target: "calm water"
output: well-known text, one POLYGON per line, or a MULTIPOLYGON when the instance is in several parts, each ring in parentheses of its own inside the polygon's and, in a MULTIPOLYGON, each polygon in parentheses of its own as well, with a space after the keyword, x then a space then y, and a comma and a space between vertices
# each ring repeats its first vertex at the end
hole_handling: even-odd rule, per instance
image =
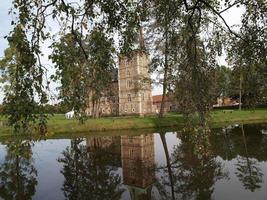
POLYGON ((211 199, 226 200, 262 200, 267 198, 267 124, 259 125, 244 125, 244 127, 229 127, 222 129, 217 129, 205 134, 199 131, 188 133, 175 132, 147 134, 132 136, 94 137, 70 139, 53 139, 36 141, 16 140, 2 142, 0 146, 0 199, 19 199, 24 200, 29 199, 48 200, 67 199, 80 200, 84 199, 99 200, 114 199, 118 200, 171 199, 201 199, 206 200, 211 199))

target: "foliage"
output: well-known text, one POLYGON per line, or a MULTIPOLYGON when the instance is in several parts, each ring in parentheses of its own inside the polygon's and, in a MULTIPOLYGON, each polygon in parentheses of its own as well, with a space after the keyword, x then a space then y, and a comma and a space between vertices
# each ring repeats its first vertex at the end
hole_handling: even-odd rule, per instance
POLYGON ((228 173, 224 170, 221 162, 217 160, 215 155, 213 154, 212 145, 210 142, 210 138, 211 134, 205 130, 201 128, 186 132, 182 133, 181 138, 180 136, 181 142, 179 145, 175 145, 173 153, 169 156, 170 162, 170 170, 169 175, 171 172, 172 182, 170 179, 166 174, 167 172, 168 162, 166 168, 165 165, 163 169, 160 173, 161 175, 157 181, 157 186, 162 196, 166 199, 211 199, 214 191, 214 186, 215 182, 219 180, 228 178, 228 173), (170 190, 173 190, 173 198, 170 197, 170 190))
POLYGON ((37 64, 37 59, 34 53, 32 52, 30 44, 27 38, 26 34, 21 25, 17 25, 12 34, 8 39, 9 43, 9 48, 5 52, 5 57, 0 61, 1 73, 1 81, 4 85, 4 89, 5 95, 3 105, 3 114, 7 116, 9 125, 13 126, 16 132, 19 131, 28 131, 31 125, 37 122, 40 128, 46 125, 46 115, 42 111, 42 105, 47 102, 46 94, 43 87, 43 76, 44 72, 42 67, 37 64))
POLYGON ((115 173, 116 167, 112 166, 110 162, 112 157, 103 149, 96 147, 95 151, 91 152, 87 152, 87 148, 85 145, 81 144, 82 140, 80 139, 73 139, 71 143, 71 147, 64 150, 62 154, 62 158, 59 158, 58 161, 63 164, 63 168, 61 172, 65 178, 64 184, 62 189, 66 198, 69 199, 88 199, 88 197, 95 199, 114 199, 112 200, 120 199, 122 194, 123 190, 119 188, 121 181, 119 175, 115 173))
POLYGON ((232 91, 233 84, 232 79, 233 79, 232 76, 233 76, 232 71, 229 67, 223 66, 218 66, 215 70, 216 81, 215 85, 216 89, 215 94, 217 97, 229 97, 233 94, 232 91))
MULTIPOLYGON (((87 57, 85 57, 82 51, 79 47, 74 35, 70 33, 62 37, 60 42, 53 44, 52 48, 54 49, 53 53, 50 57, 55 64, 57 70, 56 74, 53 78, 61 81, 60 92, 60 99, 62 99, 64 104, 70 109, 74 109, 76 113, 82 114, 82 117, 85 116, 86 109, 89 107, 88 103, 89 101, 93 102, 94 108, 97 108, 96 104, 99 103, 100 98, 109 91, 109 86, 112 81, 112 77, 114 69, 114 64, 113 55, 114 49, 112 45, 112 40, 108 39, 102 31, 94 29, 88 37, 82 40, 87 57)), ((97 109, 94 116, 97 117, 99 112, 97 109)))
POLYGON ((87 68, 87 64, 81 49, 78 47, 78 43, 74 38, 74 34, 67 34, 62 37, 58 43, 53 43, 53 53, 50 57, 51 61, 56 64, 55 66, 57 70, 55 76, 51 77, 56 80, 60 80, 61 85, 60 88, 60 92, 59 99, 62 99, 64 104, 68 107, 69 110, 73 109, 77 112, 84 111, 86 106, 86 102, 88 91, 87 93, 88 85, 87 68))
POLYGON ((267 50, 266 41, 267 32, 265 28, 267 24, 266 25, 267 1, 242 1, 245 11, 242 17, 242 24, 240 28, 240 38, 234 38, 230 36, 227 50, 229 63, 233 65, 234 73, 234 84, 240 80, 242 83, 242 95, 244 99, 243 104, 247 106, 254 107, 263 101, 267 94, 266 90, 267 82, 267 73, 266 69, 267 61, 266 54, 267 50))
POLYGON ((15 140, 7 143, 7 154, 4 161, 0 166, 0 197, 4 199, 31 199, 35 193, 35 188, 37 184, 37 170, 34 168, 33 163, 31 147, 31 143, 28 141, 15 140))

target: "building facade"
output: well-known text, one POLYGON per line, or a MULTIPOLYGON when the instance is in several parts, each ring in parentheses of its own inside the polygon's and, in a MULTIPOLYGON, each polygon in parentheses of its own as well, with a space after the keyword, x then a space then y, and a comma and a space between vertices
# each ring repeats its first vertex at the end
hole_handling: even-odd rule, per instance
POLYGON ((152 113, 152 97, 150 80, 149 71, 148 73, 149 65, 149 59, 148 55, 144 52, 140 51, 135 51, 130 58, 122 55, 119 59, 119 115, 144 115, 152 113))

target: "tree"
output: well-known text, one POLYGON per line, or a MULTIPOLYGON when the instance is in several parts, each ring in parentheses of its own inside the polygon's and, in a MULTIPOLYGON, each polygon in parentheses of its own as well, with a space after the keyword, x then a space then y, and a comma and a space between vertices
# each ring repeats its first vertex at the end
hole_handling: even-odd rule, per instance
POLYGON ((226 97, 230 97, 232 93, 231 89, 232 89, 231 83, 232 79, 232 72, 230 68, 225 66, 220 66, 215 69, 216 83, 215 84, 216 90, 216 96, 218 97, 222 97, 223 99, 226 97))
POLYGON ((83 54, 82 55, 82 50, 78 47, 78 43, 75 39, 75 36, 72 34, 67 34, 60 38, 59 42, 54 43, 52 47, 53 48, 53 52, 50 58, 55 65, 56 69, 56 76, 51 76, 55 80, 60 80, 61 85, 60 88, 60 92, 59 99, 62 99, 64 104, 68 107, 69 110, 73 108, 76 113, 84 113, 86 105, 86 102, 88 98, 88 84, 87 77, 88 79, 87 66, 87 61, 83 54))
POLYGON ((94 30, 91 34, 88 39, 89 63, 89 68, 90 72, 89 76, 91 96, 91 100, 93 105, 93 117, 99 117, 99 106, 98 106, 101 96, 113 96, 110 86, 112 83, 113 76, 115 68, 115 64, 113 54, 115 50, 112 44, 112 40, 108 39, 102 32, 101 30, 94 30))
POLYGON ((37 56, 32 52, 30 43, 27 38, 27 36, 22 24, 18 24, 15 28, 10 37, 8 37, 9 44, 9 48, 5 50, 5 57, 0 61, 1 73, 1 81, 4 85, 4 89, 5 95, 3 103, 3 114, 7 116, 9 125, 13 126, 16 132, 21 131, 25 132, 29 130, 34 123, 38 122, 40 130, 43 132, 46 124, 46 116, 43 112, 42 105, 47 102, 47 99, 43 84, 43 79, 44 71, 43 67, 37 64, 37 56))
POLYGON ((177 61, 177 45, 179 45, 177 41, 177 33, 180 29, 181 17, 181 9, 179 8, 182 2, 183 1, 174 1, 172 0, 164 1, 154 0, 156 1, 151 1, 151 5, 145 5, 150 8, 148 12, 149 19, 148 20, 150 23, 148 27, 148 31, 150 36, 150 44, 154 55, 152 61, 152 71, 157 71, 159 75, 163 76, 160 82, 163 87, 163 91, 159 117, 163 117, 164 113, 165 101, 167 92, 170 88, 171 84, 171 76, 177 61))
POLYGON ((73 108, 76 113, 79 113, 85 116, 85 112, 88 107, 88 102, 92 102, 93 117, 99 117, 99 102, 101 97, 107 95, 110 90, 109 86, 112 81, 112 77, 115 65, 113 57, 114 49, 112 40, 107 38, 101 30, 94 29, 91 33, 87 35, 85 39, 82 40, 85 52, 87 56, 85 57, 74 36, 72 33, 62 36, 61 41, 53 44, 52 48, 54 49, 53 53, 50 57, 55 64, 57 71, 57 76, 52 76, 56 80, 60 80, 61 84, 60 89, 60 97, 71 110, 73 108))
POLYGON ((205 127, 207 122, 207 117, 212 107, 212 103, 214 102, 215 82, 214 78, 216 63, 213 62, 213 56, 206 52, 204 44, 200 41, 197 40, 197 46, 195 46, 193 37, 189 36, 183 45, 190 47, 184 52, 183 57, 179 66, 179 69, 175 86, 175 93, 181 109, 181 111, 188 120, 190 125, 192 123, 191 119, 201 126, 205 127))
POLYGON ((163 73, 163 98, 159 117, 163 117, 164 102, 167 91, 174 93, 180 103, 180 108, 187 117, 189 113, 194 115, 197 112, 203 125, 206 117, 206 113, 210 110, 210 105, 213 99, 213 86, 214 80, 212 80, 213 74, 213 69, 216 65, 216 56, 220 54, 221 50, 221 44, 222 34, 219 32, 223 29, 220 25, 209 28, 213 25, 212 20, 218 20, 218 15, 210 8, 218 6, 218 1, 212 1, 210 5, 203 1, 194 1, 190 3, 186 1, 170 1, 153 1, 150 11, 150 20, 151 24, 148 28, 153 38, 151 44, 154 56, 152 64, 153 69, 163 73), (207 30, 211 36, 207 38, 203 38, 202 34, 207 30))
POLYGON ((230 37, 227 50, 229 63, 233 65, 236 82, 236 86, 239 85, 239 92, 242 96, 240 94, 240 99, 242 98, 243 104, 250 107, 253 107, 259 103, 262 103, 262 101, 266 95, 266 88, 267 82, 266 77, 266 66, 267 62, 266 53, 267 52, 266 41, 267 32, 265 26, 266 28, 266 11, 267 1, 242 1, 245 11, 242 17, 242 24, 240 28, 240 38, 236 38, 230 37), (240 82, 237 85, 237 79, 240 82))

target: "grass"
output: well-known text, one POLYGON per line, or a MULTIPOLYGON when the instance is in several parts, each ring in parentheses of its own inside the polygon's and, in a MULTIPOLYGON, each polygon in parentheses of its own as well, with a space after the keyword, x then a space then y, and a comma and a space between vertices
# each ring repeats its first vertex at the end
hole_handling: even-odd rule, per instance
MULTIPOLYGON (((114 117, 95 119, 90 119, 85 122, 85 124, 80 124, 77 120, 73 119, 69 120, 65 119, 64 115, 55 115, 49 119, 48 124, 48 137, 52 137, 55 136, 59 137, 67 134, 75 136, 84 135, 84 133, 96 135, 108 135, 120 132, 123 130, 124 133, 133 133, 137 131, 137 130, 148 129, 152 132, 163 128, 172 129, 175 127, 181 127, 184 125, 184 121, 182 115, 178 114, 168 113, 164 118, 160 119, 156 116, 144 117, 114 117)), ((211 114, 210 127, 218 127, 230 124, 237 123, 256 123, 267 122, 267 109, 262 109, 253 111, 247 110, 241 111, 235 110, 231 112, 217 111, 213 111, 211 114)), ((3 125, 3 117, 0 123, 0 137, 12 135, 11 129, 3 125)))

